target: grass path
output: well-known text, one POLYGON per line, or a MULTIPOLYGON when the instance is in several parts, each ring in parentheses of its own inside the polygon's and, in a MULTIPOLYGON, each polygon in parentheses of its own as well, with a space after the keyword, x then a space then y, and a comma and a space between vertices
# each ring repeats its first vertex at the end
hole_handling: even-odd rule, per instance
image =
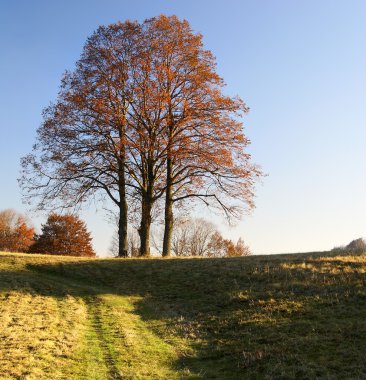
MULTIPOLYGON (((103 365, 105 368, 106 377, 110 379, 122 380, 123 379, 117 366, 118 361, 115 356, 113 352, 110 348, 110 342, 105 332, 105 326, 102 319, 101 312, 101 307, 102 299, 97 297, 90 297, 86 299, 89 321, 95 337, 95 339, 90 339, 89 337, 88 343, 92 343, 92 347, 97 346, 100 350, 102 355, 103 361, 103 365)), ((93 360, 93 356, 89 359, 93 360)))
POLYGON ((54 282, 55 286, 66 286, 71 296, 79 297, 86 309, 86 317, 83 349, 81 353, 83 359, 84 367, 80 376, 86 379, 178 379, 184 375, 176 368, 172 368, 178 357, 174 347, 165 341, 155 333, 147 323, 142 320, 135 306, 142 297, 114 295, 105 284, 101 286, 85 284, 81 281, 48 274, 39 274, 46 280, 54 282))
POLYGON ((0 282, 11 276, 13 291, 2 293, 6 308, 0 306, 0 322, 2 326, 0 338, 0 379, 99 379, 175 379, 179 373, 169 367, 177 358, 174 348, 155 335, 141 319, 135 310, 136 297, 126 297, 110 294, 110 290, 105 286, 92 285, 73 279, 64 278, 58 275, 41 273, 23 269, 19 272, 0 273, 0 282))

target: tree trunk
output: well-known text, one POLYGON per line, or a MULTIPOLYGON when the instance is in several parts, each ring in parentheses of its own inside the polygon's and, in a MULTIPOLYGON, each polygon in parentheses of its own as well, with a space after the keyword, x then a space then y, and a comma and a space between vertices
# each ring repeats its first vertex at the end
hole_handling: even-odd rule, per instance
POLYGON ((127 231, 128 227, 127 214, 127 204, 126 197, 124 197, 124 200, 121 200, 120 205, 120 211, 118 229, 119 246, 118 255, 120 257, 127 257, 128 255, 128 250, 127 231))
POLYGON ((119 192, 120 199, 119 206, 119 213, 118 236, 119 242, 118 257, 128 257, 128 243, 127 239, 128 223, 128 208, 126 196, 126 190, 125 167, 125 163, 126 151, 123 139, 125 134, 125 128, 123 124, 120 129, 120 147, 118 165, 119 192))
POLYGON ((142 200, 141 224, 139 229, 140 241, 140 256, 146 257, 150 257, 150 237, 151 217, 152 201, 148 196, 144 196, 142 200))
POLYGON ((169 257, 171 254, 171 244, 173 228, 173 210, 172 187, 172 174, 171 176, 172 168, 172 163, 170 157, 167 160, 167 179, 166 188, 165 211, 165 223, 163 243, 163 254, 162 252, 163 257, 169 257))

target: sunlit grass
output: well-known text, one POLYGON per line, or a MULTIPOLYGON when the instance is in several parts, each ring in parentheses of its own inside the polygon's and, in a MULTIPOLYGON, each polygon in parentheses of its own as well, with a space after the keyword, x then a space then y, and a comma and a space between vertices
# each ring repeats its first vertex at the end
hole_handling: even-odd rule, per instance
POLYGON ((10 254, 2 253, 0 257, 0 378, 51 379, 265 379, 366 378, 364 346, 366 335, 366 324, 364 316, 366 312, 366 255, 333 255, 326 253, 266 256, 226 259, 185 259, 165 260, 149 259, 109 260, 10 254))

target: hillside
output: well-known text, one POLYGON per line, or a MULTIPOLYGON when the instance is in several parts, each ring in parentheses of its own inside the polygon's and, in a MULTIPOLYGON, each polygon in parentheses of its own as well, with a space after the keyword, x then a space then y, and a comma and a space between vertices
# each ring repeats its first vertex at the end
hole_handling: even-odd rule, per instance
POLYGON ((0 379, 304 379, 353 379, 366 377, 365 358, 366 326, 366 255, 340 256, 322 253, 264 256, 227 259, 147 259, 143 260, 87 259, 1 253, 0 259, 0 379))

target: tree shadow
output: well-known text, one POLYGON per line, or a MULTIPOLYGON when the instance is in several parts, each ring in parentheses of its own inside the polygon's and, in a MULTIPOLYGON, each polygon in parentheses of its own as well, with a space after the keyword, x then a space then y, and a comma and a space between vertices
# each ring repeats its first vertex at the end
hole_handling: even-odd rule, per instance
POLYGON ((16 271, 0 272, 0 290, 11 290, 17 282, 16 287, 51 297, 64 297, 68 294, 85 298, 106 294, 131 297, 136 297, 134 313, 151 325, 157 335, 172 342, 177 339, 190 347, 184 352, 180 352, 179 359, 174 365, 175 369, 187 369, 191 378, 225 379, 260 378, 321 378, 360 377, 365 376, 363 346, 366 335, 366 326, 363 322, 366 309, 366 295, 363 290, 365 262, 349 262, 336 259, 331 255, 313 253, 308 255, 236 258, 230 259, 140 260, 97 260, 51 263, 34 263, 27 265, 28 271, 16 271), (17 281, 10 282, 18 275, 17 281))

